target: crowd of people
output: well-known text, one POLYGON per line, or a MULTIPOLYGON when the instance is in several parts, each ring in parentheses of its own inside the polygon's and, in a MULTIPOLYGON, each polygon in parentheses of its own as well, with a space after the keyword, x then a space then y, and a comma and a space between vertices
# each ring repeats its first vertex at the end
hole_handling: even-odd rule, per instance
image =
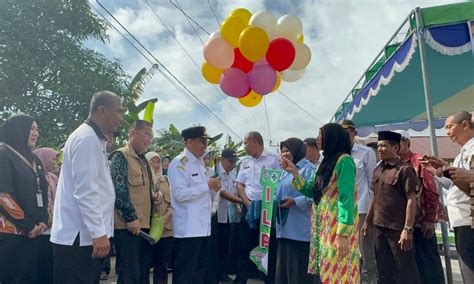
POLYGON ((216 283, 223 282, 246 283, 249 278, 260 278, 266 283, 445 283, 435 230, 437 223, 448 221, 454 230, 457 254, 464 283, 474 283, 474 224, 472 211, 474 184, 474 126, 472 114, 462 110, 446 118, 445 128, 452 141, 462 147, 452 165, 437 157, 411 152, 409 132, 380 131, 375 149, 356 143, 357 129, 351 120, 322 125, 315 138, 289 138, 279 143, 280 155, 265 149, 262 134, 250 130, 243 140, 246 157, 239 158, 235 149, 228 148, 214 154, 207 149, 210 137, 203 126, 189 127, 180 132, 186 148, 175 158, 149 150, 153 137, 152 123, 142 120, 133 121, 128 130, 128 144, 115 150, 114 137, 121 124, 123 111, 121 97, 109 91, 99 91, 92 97, 89 116, 69 137, 60 151, 49 148, 36 148, 40 125, 29 115, 12 115, 0 129, 0 283, 97 283, 110 272, 110 255, 113 246, 116 258, 117 283, 167 283, 170 268, 173 283, 216 283), (283 172, 276 190, 267 262, 268 274, 260 273, 249 257, 250 251, 259 245, 259 225, 261 220, 262 192, 260 173, 262 169, 277 169, 283 172), (439 196, 440 184, 448 188, 447 215, 439 196), (160 240, 150 244, 150 237, 160 240))

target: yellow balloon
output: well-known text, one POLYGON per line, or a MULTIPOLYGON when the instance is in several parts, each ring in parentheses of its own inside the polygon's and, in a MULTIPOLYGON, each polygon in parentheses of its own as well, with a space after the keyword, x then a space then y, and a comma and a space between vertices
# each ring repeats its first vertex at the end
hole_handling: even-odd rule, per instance
POLYGON ((252 62, 256 62, 263 58, 268 49, 269 45, 269 39, 267 34, 262 28, 254 26, 249 26, 242 31, 240 35, 239 42, 239 48, 243 56, 252 62))
POLYGON ((247 107, 253 107, 258 105, 261 101, 263 96, 260 95, 256 93, 252 90, 249 94, 244 97, 240 98, 239 97, 239 102, 243 105, 247 107))
POLYGON ((303 43, 304 41, 304 36, 305 35, 301 34, 298 39, 297 42, 298 43, 303 43))
POLYGON ((271 93, 276 91, 279 87, 281 83, 281 77, 280 72, 278 72, 276 71, 277 78, 276 81, 275 85, 271 92, 271 93))
POLYGON ((241 33, 247 26, 247 24, 241 18, 232 16, 226 19, 222 24, 220 28, 220 33, 222 38, 229 42, 233 47, 238 47, 239 45, 239 38, 241 33))
POLYGON ((241 18, 244 22, 246 24, 248 24, 250 19, 252 15, 247 9, 243 8, 236 8, 238 9, 234 9, 230 14, 229 17, 233 17, 232 16, 241 18))
POLYGON ((224 70, 213 67, 213 66, 206 62, 204 62, 201 69, 203 76, 207 81, 213 84, 219 84, 221 75, 222 74, 224 70))

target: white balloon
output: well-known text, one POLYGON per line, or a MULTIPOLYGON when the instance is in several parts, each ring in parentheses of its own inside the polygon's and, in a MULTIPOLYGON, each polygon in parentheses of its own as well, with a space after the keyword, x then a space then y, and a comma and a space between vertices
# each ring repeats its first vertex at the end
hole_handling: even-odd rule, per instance
POLYGON ((284 71, 280 72, 281 78, 284 81, 289 82, 293 82, 297 81, 302 78, 304 74, 306 69, 304 67, 303 69, 297 70, 290 70, 288 69, 284 71))
POLYGON ((311 51, 309 47, 304 43, 300 43, 295 45, 295 58, 292 64, 289 68, 289 69, 294 70, 299 70, 305 68, 309 63, 311 59, 311 51))
POLYGON ((299 35, 303 33, 303 25, 301 21, 298 17, 293 15, 288 14, 279 18, 277 26, 278 36, 283 37, 285 37, 294 43, 298 40, 299 35))
POLYGON ((220 30, 215 30, 217 31, 212 32, 209 37, 208 40, 208 42, 213 39, 219 37, 220 37, 220 30))
POLYGON ((267 11, 259 11, 251 16, 249 23, 249 25, 254 26, 256 26, 262 28, 267 34, 270 40, 272 40, 277 34, 277 20, 276 18, 271 12, 267 11))

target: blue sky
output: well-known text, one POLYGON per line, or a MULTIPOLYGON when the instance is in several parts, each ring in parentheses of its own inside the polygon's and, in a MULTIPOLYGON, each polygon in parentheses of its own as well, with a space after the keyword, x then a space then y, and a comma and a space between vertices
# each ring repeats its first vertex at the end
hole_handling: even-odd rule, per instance
MULTIPOLYGON (((183 10, 210 33, 220 27, 211 9, 211 5, 221 22, 235 8, 243 7, 254 13, 261 10, 270 10, 278 17, 287 14, 294 14, 302 19, 305 42, 312 49, 312 59, 303 78, 295 83, 282 82, 280 90, 314 117, 309 116, 278 93, 266 96, 265 101, 267 108, 266 113, 262 103, 255 108, 244 108, 236 99, 228 97, 217 86, 213 86, 202 78, 200 66, 204 60, 202 52, 203 44, 199 37, 205 42, 209 35, 195 26, 196 34, 184 16, 167 0, 120 0, 116 1, 102 0, 102 4, 126 27, 189 89, 228 126, 220 124, 199 106, 190 102, 160 74, 156 73, 146 87, 142 100, 157 96, 159 100, 155 113, 155 131, 165 128, 172 122, 180 129, 197 124, 207 126, 209 134, 226 133, 238 140, 251 130, 261 131, 267 144, 271 138, 273 145, 289 137, 314 137, 322 123, 328 122, 338 107, 367 67, 411 10, 418 6, 423 7, 441 5, 460 1, 432 0, 351 0, 251 1, 183 0, 179 2, 183 10), (147 1, 164 21, 192 59, 188 57, 149 8, 147 1)), ((132 75, 150 64, 115 31, 109 30, 110 40, 105 44, 89 41, 87 45, 111 58, 118 58, 122 63, 125 71, 132 75)), ((105 14, 95 0, 90 3, 105 14)))

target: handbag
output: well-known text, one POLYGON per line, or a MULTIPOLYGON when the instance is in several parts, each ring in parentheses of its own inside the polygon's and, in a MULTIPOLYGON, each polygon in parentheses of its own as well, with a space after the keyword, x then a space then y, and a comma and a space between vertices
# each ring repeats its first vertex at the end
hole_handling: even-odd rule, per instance
POLYGON ((152 215, 151 226, 149 234, 155 241, 159 241, 162 236, 164 228, 164 218, 158 214, 156 213, 152 215))

